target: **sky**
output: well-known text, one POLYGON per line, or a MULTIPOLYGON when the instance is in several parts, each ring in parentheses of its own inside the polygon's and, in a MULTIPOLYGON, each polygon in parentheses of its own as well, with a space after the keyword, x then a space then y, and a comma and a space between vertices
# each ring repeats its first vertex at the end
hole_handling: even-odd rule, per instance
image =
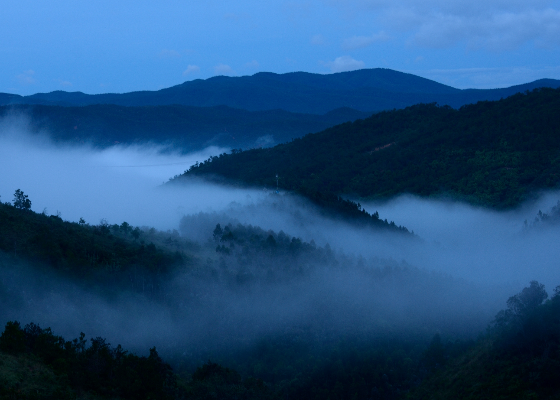
POLYGON ((320 0, 298 1, 270 0, 204 1, 165 0, 157 2, 140 0, 100 1, 62 0, 3 0, 0 17, 0 92, 25 95, 60 90, 90 93, 124 92, 165 88, 190 80, 207 78, 218 75, 242 76, 264 71, 279 73, 302 71, 325 74, 363 68, 387 68, 411 73, 459 88, 483 88, 504 87, 544 78, 560 79, 560 0, 320 0))

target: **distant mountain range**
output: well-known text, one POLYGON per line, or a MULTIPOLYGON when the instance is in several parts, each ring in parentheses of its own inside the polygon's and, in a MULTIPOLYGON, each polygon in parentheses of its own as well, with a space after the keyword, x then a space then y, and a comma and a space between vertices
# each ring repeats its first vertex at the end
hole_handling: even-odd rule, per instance
POLYGON ((218 76, 203 80, 195 80, 157 91, 141 91, 118 94, 104 94, 90 95, 79 92, 70 92, 58 91, 47 93, 40 93, 28 96, 0 93, 0 105, 19 104, 34 104, 68 106, 82 106, 98 104, 111 104, 123 106, 148 106, 179 105, 201 107, 225 106, 253 111, 273 110, 280 109, 296 113, 323 114, 338 108, 346 107, 365 112, 373 112, 392 109, 400 109, 414 104, 435 102, 457 108, 463 105, 484 100, 498 100, 517 93, 541 87, 560 88, 560 80, 544 79, 521 85, 498 89, 469 89, 461 90, 410 74, 387 69, 364 69, 355 71, 323 75, 301 72, 279 74, 262 72, 251 76, 233 77, 218 76))
POLYGON ((186 151, 194 151, 211 145, 239 149, 266 147, 281 143, 349 121, 365 118, 372 114, 346 108, 339 108, 323 115, 294 113, 282 110, 250 111, 223 106, 205 107, 179 106, 180 105, 131 107, 106 104, 71 107, 40 105, 17 104, 8 106, 0 106, 0 117, 13 116, 18 117, 23 115, 28 121, 31 132, 46 132, 57 142, 81 143, 87 142, 100 147, 107 147, 118 143, 127 144, 142 142, 169 143, 186 151))

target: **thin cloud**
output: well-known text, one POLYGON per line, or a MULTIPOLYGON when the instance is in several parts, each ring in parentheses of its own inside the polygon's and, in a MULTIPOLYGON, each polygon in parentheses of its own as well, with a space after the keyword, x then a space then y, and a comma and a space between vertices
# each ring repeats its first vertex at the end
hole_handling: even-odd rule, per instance
POLYGON ((257 68, 261 65, 255 60, 253 60, 251 61, 246 63, 245 66, 247 68, 257 68))
POLYGON ((71 87, 72 85, 72 83, 70 81, 58 79, 59 80, 56 80, 59 84, 60 85, 64 87, 71 87))
POLYGON ((231 12, 223 15, 223 19, 227 21, 238 22, 249 19, 250 15, 246 13, 231 13, 231 12))
POLYGON ((182 75, 185 76, 198 73, 199 71, 200 73, 200 67, 196 65, 188 65, 186 70, 184 71, 182 75))
POLYGON ((318 34, 316 35, 315 35, 311 38, 310 43, 314 45, 325 45, 326 43, 325 39, 323 36, 323 35, 318 34))
MULTIPOLYGON (((505 1, 501 0, 475 1, 459 0, 450 2, 441 0, 400 0, 396 1, 376 0, 351 0, 345 1, 325 0, 346 13, 355 17, 371 13, 380 25, 392 32, 408 33, 408 45, 432 48, 447 48, 460 45, 472 50, 482 49, 497 52, 514 50, 528 44, 538 47, 553 48, 560 45, 560 9, 556 6, 551 6, 551 1, 537 0, 529 2, 520 0, 505 1)), ((371 44, 365 36, 348 39, 343 42, 343 50, 349 50, 366 46, 371 44)))
POLYGON ((158 56, 161 58, 168 59, 176 59, 181 57, 181 55, 178 51, 170 49, 165 49, 161 50, 158 56))
POLYGON ((238 15, 234 13, 227 13, 223 15, 223 18, 226 20, 231 20, 235 21, 239 20, 239 15, 238 15))
POLYGON ((367 47, 377 42, 383 42, 388 40, 391 38, 383 31, 379 32, 370 36, 355 36, 344 40, 342 44, 342 50, 351 50, 363 48, 367 47))
POLYGON ((36 72, 32 70, 28 70, 16 76, 16 77, 18 81, 22 84, 27 85, 35 84, 36 83, 36 79, 34 77, 35 73, 36 72))
POLYGON ((407 72, 430 79, 455 87, 463 89, 468 88, 494 88, 507 87, 544 78, 560 79, 560 67, 531 68, 520 66, 512 67, 486 68, 435 69, 425 70, 410 70, 405 72, 407 72))
POLYGON ((214 67, 214 71, 216 75, 229 75, 233 74, 233 70, 229 65, 223 64, 219 64, 214 67))
POLYGON ((455 15, 443 15, 431 16, 424 20, 410 42, 420 46, 446 48, 463 41, 469 49, 477 49, 482 48, 493 51, 503 51, 516 49, 528 42, 532 42, 539 46, 553 47, 560 44, 560 11, 549 9, 538 12, 520 13, 504 13, 483 17, 466 18, 455 15))
POLYGON ((356 60, 349 56, 342 56, 335 59, 334 61, 326 63, 326 64, 330 69, 332 73, 351 71, 364 68, 366 64, 362 61, 356 60))

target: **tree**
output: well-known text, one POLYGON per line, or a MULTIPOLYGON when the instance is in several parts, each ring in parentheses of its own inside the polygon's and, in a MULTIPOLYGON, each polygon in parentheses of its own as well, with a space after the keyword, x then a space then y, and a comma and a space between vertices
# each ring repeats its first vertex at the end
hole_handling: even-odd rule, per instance
POLYGON ((25 349, 25 335, 23 331, 20 326, 19 322, 16 321, 12 322, 10 321, 6 324, 4 332, 0 335, 0 350, 12 354, 17 354, 23 352, 25 349))
POLYGON ((223 231, 219 223, 218 223, 215 228, 213 232, 213 237, 215 241, 219 241, 221 239, 223 232, 223 231))
POLYGON ((120 230, 124 233, 125 237, 132 229, 132 227, 125 221, 120 225, 120 230))
POLYGON ((28 196, 24 194, 24 192, 19 189, 17 189, 14 194, 13 204, 15 208, 26 210, 29 210, 31 207, 31 202, 28 198, 28 196))
POLYGON ((507 302, 508 309, 515 315, 521 316, 527 314, 543 303, 548 297, 548 295, 543 285, 536 281, 531 281, 530 286, 525 288, 519 293, 509 298, 507 302))

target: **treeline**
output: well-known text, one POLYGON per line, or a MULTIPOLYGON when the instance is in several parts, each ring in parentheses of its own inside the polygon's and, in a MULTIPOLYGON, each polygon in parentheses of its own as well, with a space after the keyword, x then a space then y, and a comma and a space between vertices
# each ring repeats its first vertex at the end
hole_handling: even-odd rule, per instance
POLYGON ((48 267, 51 273, 58 273, 75 278, 79 281, 101 281, 123 287, 130 287, 134 290, 144 290, 147 279, 152 288, 158 286, 158 281, 175 267, 187 264, 192 260, 184 246, 178 245, 178 233, 163 235, 153 229, 142 229, 130 226, 127 222, 109 225, 104 219, 97 225, 89 225, 82 219, 77 223, 63 221, 60 216, 34 212, 29 209, 19 208, 9 203, 0 203, 0 250, 16 259, 20 259, 38 266, 48 267))
POLYGON ((560 371, 560 286, 556 287, 552 298, 547 301, 548 295, 542 284, 532 281, 528 287, 508 299, 506 309, 499 312, 488 330, 487 334, 468 350, 453 358, 447 358, 443 346, 435 346, 433 353, 440 359, 439 369, 408 397, 412 399, 538 399, 556 399, 560 397, 560 387, 557 382, 560 371))
POLYGON ((150 349, 149 357, 139 357, 124 350, 120 345, 114 348, 102 338, 92 338, 89 347, 83 333, 77 338, 71 341, 66 341, 61 337, 56 335, 49 329, 43 329, 32 323, 22 328, 18 322, 8 322, 0 338, 0 351, 15 356, 29 354, 39 358, 43 363, 50 367, 59 378, 59 384, 54 387, 48 384, 43 386, 43 393, 22 393, 16 385, 7 387, 5 382, 0 389, 0 395, 4 398, 41 398, 74 399, 78 393, 89 392, 106 398, 139 399, 170 399, 177 398, 176 394, 177 386, 175 377, 170 366, 162 361, 155 348, 150 349))
POLYGON ((333 204, 337 195, 345 194, 367 199, 384 199, 406 193, 424 196, 450 196, 474 203, 497 208, 513 207, 528 197, 532 191, 557 187, 560 177, 560 161, 558 157, 560 128, 560 89, 547 89, 543 88, 497 101, 463 106, 458 110, 434 104, 420 104, 401 110, 381 112, 366 119, 344 124, 268 149, 256 149, 213 157, 190 168, 183 176, 201 176, 211 179, 215 177, 252 186, 275 187, 278 173, 280 189, 301 193, 311 199, 327 196, 333 204))
POLYGON ((276 233, 272 231, 266 232, 258 227, 228 224, 222 228, 218 223, 213 232, 213 238, 216 244, 216 251, 220 256, 220 265, 234 272, 238 285, 247 280, 264 281, 268 279, 296 279, 307 274, 320 265, 325 268, 339 264, 328 244, 324 247, 317 246, 313 241, 307 243, 296 237, 291 237, 283 232, 276 233), (274 263, 274 269, 265 267, 274 263))
POLYGON ((180 399, 199 400, 215 398, 228 399, 259 399, 276 398, 260 379, 242 379, 237 372, 209 362, 198 368, 189 379, 178 379, 171 366, 163 361, 154 347, 150 349, 148 357, 138 356, 123 349, 120 345, 113 347, 102 337, 91 338, 89 346, 84 333, 78 338, 68 341, 54 334, 50 328, 44 329, 32 323, 22 328, 18 322, 8 322, 0 339, 0 399, 38 399, 69 400, 79 398, 98 398, 148 400, 159 399, 163 400, 180 399), (32 372, 20 366, 33 365, 32 372), (42 369, 41 373, 35 375, 33 369, 42 369))
POLYGON ((16 322, 8 322, 0 338, 0 399, 73 399, 87 394, 101 398, 142 399, 280 399, 368 398, 373 399, 488 399, 517 398, 554 399, 560 395, 557 377, 560 372, 560 286, 550 300, 543 286, 534 280, 519 293, 509 298, 506 309, 499 312, 487 332, 476 341, 449 341, 436 334, 429 345, 422 341, 394 339, 379 340, 373 348, 367 341, 340 341, 306 359, 303 355, 310 354, 300 343, 288 340, 282 346, 266 340, 246 356, 255 371, 261 370, 260 375, 269 377, 269 381, 243 376, 235 370, 210 361, 197 368, 191 375, 177 375, 161 358, 154 347, 148 357, 135 355, 124 350, 121 346, 113 347, 102 338, 92 338, 89 345, 83 333, 76 339, 69 341, 34 324, 23 326, 16 322), (288 367, 285 372, 290 379, 275 380, 274 374, 254 357, 259 353, 271 358, 286 359, 288 367))
MULTIPOLYGON (((148 357, 140 357, 111 346, 102 338, 94 338, 88 347, 84 337, 69 341, 35 325, 8 324, 0 340, 0 398, 74 398, 86 393, 102 398, 265 399, 269 398, 312 399, 355 397, 377 399, 420 398, 459 398, 470 392, 473 398, 500 398, 502 392, 513 398, 516 390, 530 397, 532 392, 544 398, 558 394, 551 377, 558 376, 560 331, 559 287, 550 301, 542 285, 535 282, 507 301, 508 308, 498 314, 488 334, 475 343, 467 339, 481 331, 497 310, 485 317, 493 298, 470 284, 394 261, 356 257, 283 233, 228 221, 208 226, 204 240, 194 244, 178 233, 131 227, 128 223, 89 225, 84 221, 73 223, 25 209, 26 197, 21 193, 19 206, 0 204, 1 250, 11 259, 1 268, 0 293, 5 308, 22 296, 22 304, 40 308, 45 297, 35 296, 27 280, 9 280, 21 267, 10 260, 25 259, 50 274, 65 273, 90 287, 92 282, 100 282, 122 293, 134 284, 134 290, 145 294, 139 271, 145 271, 161 296, 146 296, 171 313, 182 335, 157 344, 160 352, 179 374, 174 374, 153 349, 148 357), (111 250, 119 242, 123 251, 106 253, 120 256, 119 271, 107 263, 89 263, 85 249, 111 250), (30 239, 49 235, 56 257, 49 258, 39 241, 30 239), (154 246, 157 263, 146 251, 140 254, 145 260, 133 257, 143 247, 154 246), (189 345, 182 348, 180 337, 201 330, 201 337, 191 336, 189 345), (12 256, 12 238, 18 246, 12 256)), ((181 232, 202 226, 212 220, 205 214, 183 218, 181 232)))
POLYGON ((553 206, 549 211, 544 213, 540 209, 532 222, 528 222, 526 219, 524 222, 524 229, 534 228, 557 225, 560 221, 560 200, 558 200, 556 205, 553 206))

